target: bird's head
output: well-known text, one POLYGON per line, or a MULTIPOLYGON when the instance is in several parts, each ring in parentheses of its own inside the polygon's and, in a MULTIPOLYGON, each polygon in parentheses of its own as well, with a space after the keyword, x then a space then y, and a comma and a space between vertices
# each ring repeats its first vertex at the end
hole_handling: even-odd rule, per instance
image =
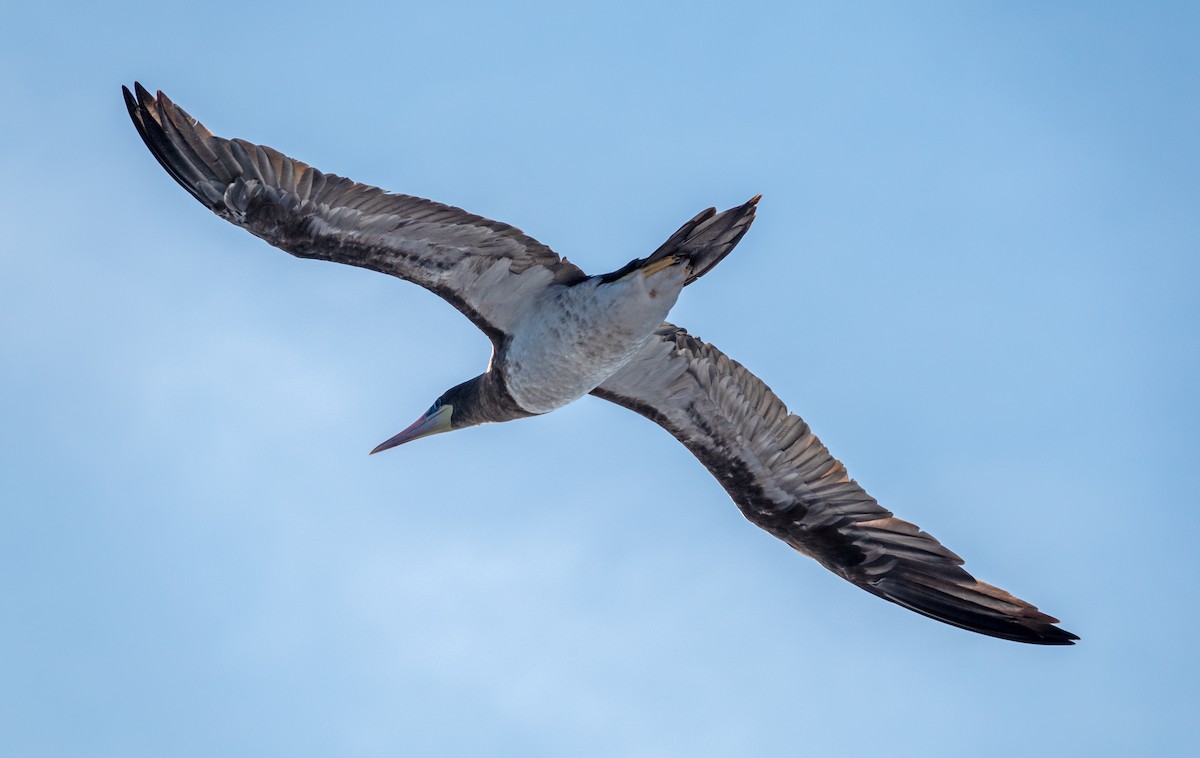
POLYGON ((478 393, 480 377, 453 387, 442 394, 419 419, 407 428, 376 447, 370 452, 373 454, 387 450, 413 440, 478 424, 480 420, 473 420, 471 411, 477 404, 475 397, 478 393))

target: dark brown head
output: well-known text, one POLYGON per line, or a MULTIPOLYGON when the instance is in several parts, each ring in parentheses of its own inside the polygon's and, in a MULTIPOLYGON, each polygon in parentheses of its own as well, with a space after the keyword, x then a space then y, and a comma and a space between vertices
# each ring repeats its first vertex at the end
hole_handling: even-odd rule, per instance
POLYGON ((467 381, 446 391, 435 401, 421 418, 404 430, 376 447, 370 454, 374 454, 420 438, 484 423, 490 419, 480 418, 479 411, 480 390, 485 375, 467 381))

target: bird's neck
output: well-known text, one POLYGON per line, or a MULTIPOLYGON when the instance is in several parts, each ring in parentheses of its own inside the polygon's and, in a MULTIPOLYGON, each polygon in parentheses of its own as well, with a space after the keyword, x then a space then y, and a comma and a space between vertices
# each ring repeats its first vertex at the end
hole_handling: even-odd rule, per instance
POLYGON ((455 390, 455 405, 454 424, 455 428, 508 421, 535 415, 521 408, 509 393, 502 373, 494 369, 461 384, 455 390))

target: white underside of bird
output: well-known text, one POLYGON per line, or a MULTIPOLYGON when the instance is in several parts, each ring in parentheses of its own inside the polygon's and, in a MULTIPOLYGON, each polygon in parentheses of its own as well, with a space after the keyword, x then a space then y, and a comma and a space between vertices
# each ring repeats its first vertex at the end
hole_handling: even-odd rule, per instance
POLYGON ((626 364, 647 343, 664 320, 682 290, 686 272, 681 262, 638 270, 614 282, 603 282, 601 276, 572 287, 548 287, 518 323, 501 363, 510 394, 523 409, 534 414, 548 413, 587 395, 626 364))

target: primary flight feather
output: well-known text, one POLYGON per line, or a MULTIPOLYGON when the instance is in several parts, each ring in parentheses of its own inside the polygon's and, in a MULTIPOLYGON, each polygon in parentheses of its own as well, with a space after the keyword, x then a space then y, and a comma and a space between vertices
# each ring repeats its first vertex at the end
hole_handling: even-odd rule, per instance
POLYGON ((1032 644, 1070 645, 1078 638, 1034 606, 967 574, 960 558, 916 526, 893 516, 866 493, 801 420, 762 382, 734 360, 664 319, 684 287, 710 270, 736 245, 752 223, 758 198, 721 213, 708 209, 686 223, 652 254, 605 275, 590 276, 517 228, 426 199, 391 193, 319 170, 262 145, 217 137, 160 92, 155 97, 138 84, 123 90, 129 113, 142 139, 166 171, 208 209, 293 255, 365 267, 419 284, 444 298, 487 334, 494 346, 488 371, 445 392, 414 424, 377 447, 375 453, 430 434, 546 413, 590 394, 631 409, 665 428, 691 451, 721 483, 747 519, 866 591, 945 623, 988 635, 1032 644))

